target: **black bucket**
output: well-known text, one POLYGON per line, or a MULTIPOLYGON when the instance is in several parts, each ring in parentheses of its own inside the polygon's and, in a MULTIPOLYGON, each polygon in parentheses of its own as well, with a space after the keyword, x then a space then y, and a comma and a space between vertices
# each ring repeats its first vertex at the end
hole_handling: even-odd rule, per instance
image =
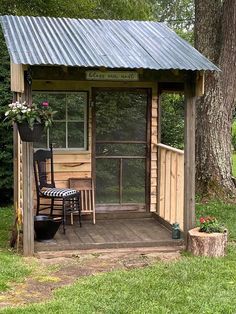
POLYGON ((59 228, 61 223, 62 223, 62 219, 60 218, 53 218, 49 216, 43 215, 39 215, 34 217, 34 227, 36 240, 42 242, 40 241, 45 241, 52 240, 59 228))

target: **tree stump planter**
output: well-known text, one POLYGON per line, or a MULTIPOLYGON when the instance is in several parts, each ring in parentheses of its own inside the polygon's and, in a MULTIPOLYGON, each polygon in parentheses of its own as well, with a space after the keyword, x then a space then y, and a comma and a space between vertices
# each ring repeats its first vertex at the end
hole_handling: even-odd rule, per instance
POLYGON ((188 243, 187 250, 196 256, 200 256, 219 257, 224 256, 227 244, 227 231, 226 229, 224 233, 210 233, 200 232, 198 227, 188 231, 188 243))

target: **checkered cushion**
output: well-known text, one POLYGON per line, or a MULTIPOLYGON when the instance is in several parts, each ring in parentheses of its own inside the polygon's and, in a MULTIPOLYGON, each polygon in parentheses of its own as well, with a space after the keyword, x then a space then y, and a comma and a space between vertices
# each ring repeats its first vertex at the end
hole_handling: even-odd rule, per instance
POLYGON ((55 188, 48 188, 40 192, 45 196, 54 197, 60 197, 75 196, 77 193, 77 191, 73 189, 69 189, 55 188))

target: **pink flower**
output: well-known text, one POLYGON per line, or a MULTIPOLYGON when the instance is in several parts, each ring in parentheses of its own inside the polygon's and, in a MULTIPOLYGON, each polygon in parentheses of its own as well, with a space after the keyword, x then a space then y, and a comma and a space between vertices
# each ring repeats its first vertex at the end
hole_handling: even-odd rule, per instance
POLYGON ((204 223, 205 221, 204 217, 201 217, 200 219, 200 223, 204 223))
POLYGON ((48 107, 49 105, 48 101, 44 101, 43 103, 42 101, 42 106, 44 107, 48 107))

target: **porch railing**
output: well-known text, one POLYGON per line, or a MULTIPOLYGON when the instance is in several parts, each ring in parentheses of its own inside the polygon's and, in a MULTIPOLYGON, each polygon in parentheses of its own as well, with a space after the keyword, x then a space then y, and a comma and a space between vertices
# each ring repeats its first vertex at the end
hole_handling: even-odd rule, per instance
POLYGON ((184 205, 184 151, 160 143, 156 144, 158 148, 158 174, 157 197, 157 212, 159 216, 171 224, 175 223, 175 222, 179 223, 181 229, 183 230, 183 217, 184 213, 183 209, 184 205))

